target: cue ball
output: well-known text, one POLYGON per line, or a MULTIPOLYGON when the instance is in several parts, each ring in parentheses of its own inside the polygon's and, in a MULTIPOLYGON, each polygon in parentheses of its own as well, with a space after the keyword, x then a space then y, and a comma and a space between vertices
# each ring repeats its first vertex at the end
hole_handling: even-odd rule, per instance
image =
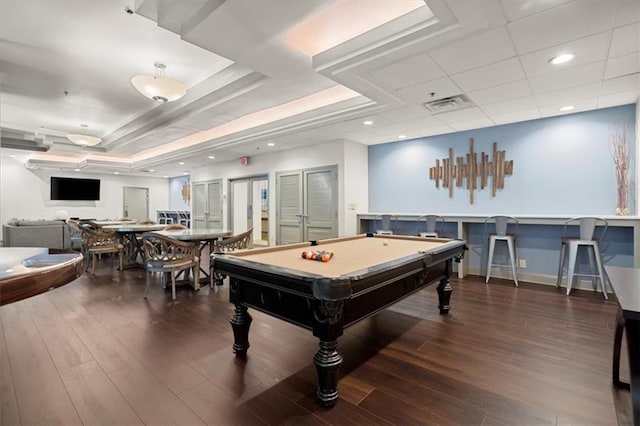
POLYGON ((388 245, 388 241, 385 239, 383 239, 382 242, 383 245, 386 246, 388 245))

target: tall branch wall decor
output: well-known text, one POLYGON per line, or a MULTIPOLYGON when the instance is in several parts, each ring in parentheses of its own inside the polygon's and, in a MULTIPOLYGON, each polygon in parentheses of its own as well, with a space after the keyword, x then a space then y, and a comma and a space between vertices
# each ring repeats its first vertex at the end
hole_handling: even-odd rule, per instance
POLYGON ((449 197, 453 198, 453 186, 460 187, 466 186, 469 191, 470 204, 474 204, 474 192, 478 187, 478 178, 480 182, 480 189, 487 187, 489 183, 489 177, 491 177, 491 184, 492 196, 495 197, 497 189, 504 189, 505 177, 513 174, 513 160, 506 160, 506 151, 499 151, 497 143, 493 142, 493 149, 491 161, 488 154, 480 153, 480 161, 478 161, 478 155, 474 150, 474 140, 470 137, 469 144, 469 151, 465 157, 455 157, 455 161, 452 147, 448 151, 448 158, 442 159, 442 166, 439 159, 435 159, 435 166, 429 169, 429 178, 435 181, 436 188, 440 188, 440 183, 449 190, 449 197))
POLYGON ((625 126, 621 132, 615 132, 611 128, 609 132, 610 148, 616 171, 617 193, 617 198, 616 215, 630 215, 631 211, 628 204, 629 198, 629 169, 630 157, 627 126, 625 126))

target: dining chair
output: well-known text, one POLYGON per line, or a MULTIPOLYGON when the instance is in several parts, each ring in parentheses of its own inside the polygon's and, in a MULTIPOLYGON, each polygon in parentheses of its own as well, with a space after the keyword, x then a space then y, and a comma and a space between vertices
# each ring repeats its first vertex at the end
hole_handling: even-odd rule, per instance
POLYGON ((174 224, 170 224, 164 227, 163 230, 180 230, 189 229, 184 224, 172 223, 174 224))
MULTIPOLYGON (((215 241, 214 246, 214 255, 217 253, 225 253, 237 250, 246 249, 250 247, 253 230, 253 226, 246 231, 215 241)), ((214 278, 210 283, 211 288, 215 285, 222 285, 225 275, 220 273, 215 272, 213 267, 211 267, 210 276, 214 278)))
POLYGON ((68 219, 66 222, 67 227, 69 228, 70 242, 70 249, 75 250, 82 251, 83 247, 82 230, 81 231, 82 226, 79 221, 72 219, 68 219))
POLYGON ((142 238, 146 270, 146 278, 144 296, 146 298, 151 279, 153 273, 158 272, 162 273, 163 279, 167 274, 171 276, 172 294, 172 300, 176 300, 176 276, 183 271, 193 271, 193 276, 194 282, 198 282, 199 278, 199 252, 197 244, 182 241, 156 233, 150 232, 143 234, 142 238))
MULTIPOLYGON (((105 232, 85 227, 80 227, 83 243, 83 247, 82 251, 85 258, 85 271, 89 270, 89 263, 91 266, 91 273, 95 275, 95 268, 98 257, 104 254, 118 255, 119 261, 119 269, 123 270, 123 258, 124 248, 118 238, 117 234, 113 232, 105 232)), ((112 255, 112 267, 115 258, 112 255)))

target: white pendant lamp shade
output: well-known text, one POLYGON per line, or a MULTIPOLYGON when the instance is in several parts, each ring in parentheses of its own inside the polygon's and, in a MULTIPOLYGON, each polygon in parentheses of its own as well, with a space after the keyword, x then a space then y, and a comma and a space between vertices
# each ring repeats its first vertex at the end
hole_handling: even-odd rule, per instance
POLYGON ((89 146, 94 146, 98 144, 102 141, 100 137, 93 136, 86 134, 86 130, 88 126, 83 124, 81 127, 81 133, 71 133, 65 135, 67 139, 74 143, 78 145, 89 146))
POLYGON ((166 65, 159 63, 155 63, 156 75, 140 75, 134 76, 131 80, 131 85, 143 95, 149 98, 162 103, 174 101, 179 99, 185 95, 187 91, 185 84, 177 80, 171 79, 163 75, 166 65))

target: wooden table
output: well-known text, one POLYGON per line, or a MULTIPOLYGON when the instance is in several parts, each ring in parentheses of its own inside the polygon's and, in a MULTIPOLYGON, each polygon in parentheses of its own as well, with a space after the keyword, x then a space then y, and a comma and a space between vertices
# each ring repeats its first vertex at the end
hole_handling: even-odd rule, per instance
MULTIPOLYGON (((231 230, 212 228, 207 229, 191 229, 163 231, 154 231, 156 233, 173 238, 178 240, 199 243, 200 269, 202 275, 201 282, 208 280, 211 286, 213 286, 213 276, 210 276, 208 257, 203 255, 205 248, 209 248, 209 254, 213 253, 213 247, 215 242, 221 238, 232 234, 231 230)), ((197 291, 200 287, 200 283, 194 283, 194 287, 197 291)))
POLYGON ((167 225, 159 224, 133 224, 126 224, 106 225, 101 228, 102 231, 112 231, 117 233, 124 247, 125 253, 125 268, 144 266, 143 262, 138 262, 138 256, 143 256, 143 251, 140 242, 136 236, 145 232, 156 231, 164 229, 167 225))
POLYGON ((613 374, 613 383, 616 387, 631 389, 633 420, 635 426, 640 426, 640 268, 628 268, 605 266, 620 307, 618 315, 614 341, 613 374), (619 381, 620 353, 623 330, 626 335, 631 381, 630 385, 619 381))
POLYGON ((83 273, 83 256, 77 252, 44 248, 22 247, 0 247, 0 306, 33 296, 63 285, 74 280, 83 273))
POLYGON ((433 283, 437 283, 440 313, 446 314, 450 308, 449 303, 452 290, 449 281, 452 261, 460 259, 464 254, 465 242, 456 240, 374 235, 363 235, 218 254, 212 255, 213 269, 228 276, 230 300, 236 307, 231 321, 234 335, 233 349, 237 356, 245 355, 249 347, 249 327, 252 320, 247 308, 252 308, 293 324, 309 329, 319 340, 319 349, 314 358, 318 379, 317 397, 323 406, 332 407, 338 398, 337 382, 338 370, 342 362, 342 357, 337 348, 337 340, 345 328, 385 308, 433 283), (318 251, 322 250, 334 252, 333 258, 327 262, 303 259, 301 255, 303 251, 318 251))
POLYGON ((97 229, 101 229, 102 227, 109 226, 125 225, 129 225, 137 223, 137 221, 133 220, 90 220, 85 223, 87 223, 97 229))

